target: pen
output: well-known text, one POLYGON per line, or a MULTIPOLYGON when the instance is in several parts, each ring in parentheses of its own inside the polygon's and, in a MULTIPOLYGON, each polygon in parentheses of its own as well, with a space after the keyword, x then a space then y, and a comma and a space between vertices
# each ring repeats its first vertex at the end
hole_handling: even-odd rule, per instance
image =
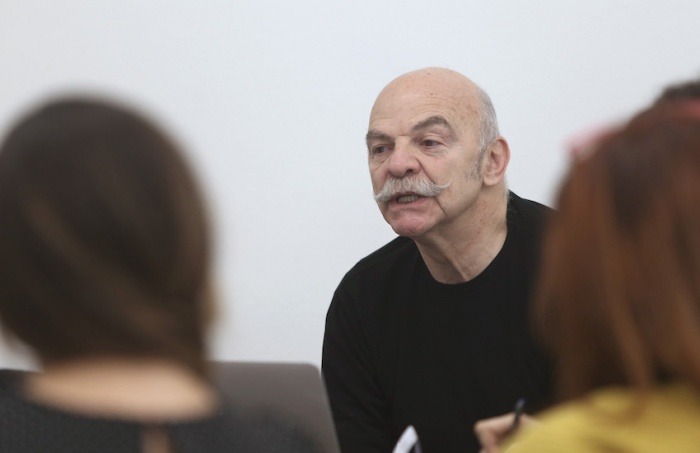
POLYGON ((514 416, 512 424, 508 432, 509 435, 513 434, 517 430, 519 426, 525 403, 525 398, 519 398, 516 403, 513 412, 514 412, 514 416))

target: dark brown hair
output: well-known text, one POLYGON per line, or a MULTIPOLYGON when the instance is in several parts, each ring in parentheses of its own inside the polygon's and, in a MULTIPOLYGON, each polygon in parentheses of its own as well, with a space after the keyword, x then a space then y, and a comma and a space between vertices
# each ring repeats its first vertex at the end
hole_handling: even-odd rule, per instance
POLYGON ((558 195, 558 213, 550 223, 544 245, 542 269, 534 311, 536 326, 556 360, 560 394, 564 398, 576 397, 598 387, 608 385, 628 385, 643 392, 664 379, 684 380, 700 390, 700 104, 675 103, 653 108, 637 116, 626 126, 603 139, 592 153, 574 164, 558 195))
POLYGON ((204 336, 209 272, 209 239, 204 207, 193 178, 175 143, 143 116, 111 102, 88 98, 68 98, 48 103, 27 115, 12 129, 0 149, 0 320, 5 328, 32 347, 43 361, 50 362, 105 355, 168 358, 203 373, 205 356, 204 336))

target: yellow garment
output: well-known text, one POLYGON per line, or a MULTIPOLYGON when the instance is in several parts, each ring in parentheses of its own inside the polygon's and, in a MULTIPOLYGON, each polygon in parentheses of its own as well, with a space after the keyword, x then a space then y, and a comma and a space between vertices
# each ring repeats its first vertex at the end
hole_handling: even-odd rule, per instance
POLYGON ((588 452, 700 452, 700 394, 688 386, 680 385, 671 385, 656 390, 650 394, 642 411, 635 412, 633 407, 635 395, 631 390, 622 388, 609 388, 594 392, 585 398, 555 407, 538 417, 542 424, 516 436, 506 449, 506 453, 588 452))

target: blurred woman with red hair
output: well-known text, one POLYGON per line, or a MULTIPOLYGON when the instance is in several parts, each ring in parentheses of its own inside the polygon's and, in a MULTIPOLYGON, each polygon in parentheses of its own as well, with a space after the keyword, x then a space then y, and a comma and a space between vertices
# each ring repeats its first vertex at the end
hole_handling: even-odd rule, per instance
MULTIPOLYGON (((557 203, 558 213, 552 218, 544 241, 543 264, 533 314, 537 330, 555 361, 559 395, 562 404, 538 416, 539 426, 525 427, 506 449, 508 453, 601 451, 664 452, 698 451, 700 444, 700 101, 660 103, 632 119, 627 125, 607 133, 576 159, 559 192, 557 203)), ((487 444, 514 419, 511 415, 485 421, 475 429, 486 438, 486 452, 498 451, 498 447, 487 444)))

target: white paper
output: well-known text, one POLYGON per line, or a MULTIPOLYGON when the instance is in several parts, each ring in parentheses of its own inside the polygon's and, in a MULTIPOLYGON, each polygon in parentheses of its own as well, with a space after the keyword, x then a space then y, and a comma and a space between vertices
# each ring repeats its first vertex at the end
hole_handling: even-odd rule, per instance
POLYGON ((409 453, 418 442, 418 437, 417 433, 412 425, 409 425, 405 430, 399 439, 392 453, 409 453))

